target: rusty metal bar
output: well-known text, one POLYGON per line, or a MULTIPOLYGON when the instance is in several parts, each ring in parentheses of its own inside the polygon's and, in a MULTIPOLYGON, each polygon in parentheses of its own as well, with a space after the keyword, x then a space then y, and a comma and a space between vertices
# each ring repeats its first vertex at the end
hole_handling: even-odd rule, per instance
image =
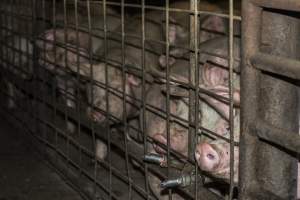
POLYGON ((229 195, 229 200, 233 199, 234 181, 234 162, 238 162, 233 158, 235 158, 234 153, 234 126, 235 128, 234 119, 234 105, 233 94, 234 90, 233 79, 234 57, 233 55, 234 49, 233 50, 234 47, 233 42, 234 38, 233 13, 233 0, 229 0, 229 16, 230 14, 229 21, 229 30, 228 49, 229 79, 229 83, 228 81, 229 89, 229 100, 230 98, 229 107, 229 118, 230 138, 230 177, 229 184, 230 182, 229 195))
MULTIPOLYGON (((298 131, 298 113, 294 111, 298 109, 296 88, 291 79, 283 79, 282 76, 277 76, 260 71, 254 65, 261 64, 260 61, 266 61, 262 58, 257 58, 255 62, 251 62, 251 58, 255 57, 255 55, 259 55, 261 44, 268 44, 268 46, 264 47, 262 52, 275 56, 294 58, 298 58, 297 51, 298 46, 297 39, 299 26, 299 22, 294 17, 274 11, 266 10, 252 3, 254 1, 244 0, 242 7, 242 31, 243 53, 241 76, 241 91, 242 123, 240 149, 240 177, 239 175, 240 192, 239 196, 241 200, 250 199, 295 199, 296 195, 296 181, 297 163, 296 159, 289 154, 284 149, 259 139, 256 134, 263 136, 268 136, 271 142, 284 143, 288 140, 295 139, 295 135, 298 131), (267 125, 279 127, 288 132, 281 132, 275 129, 270 129, 267 125), (275 135, 276 139, 268 135, 269 131, 274 131, 271 135, 275 135), (260 118, 265 124, 261 122, 255 123, 260 118), (287 138, 282 141, 275 141, 281 138, 287 138), (256 129, 258 133, 253 133, 256 129), (294 133, 294 135, 287 133, 294 133)), ((266 66, 264 70, 268 71, 276 69, 269 61, 270 66, 266 66)), ((283 65, 280 71, 284 71, 285 65, 283 65)), ((280 5, 287 4, 283 0, 280 5)), ((268 1, 272 3, 280 1, 268 1)), ((289 73, 284 72, 283 76, 289 73)), ((298 4, 294 4, 295 9, 298 4)))
POLYGON ((299 135, 295 135, 295 137, 286 137, 286 135, 291 135, 296 133, 290 133, 290 132, 283 129, 278 128, 274 127, 274 126, 262 121, 263 120, 258 119, 250 126, 254 127, 252 129, 253 133, 255 132, 259 138, 271 142, 289 150, 295 152, 300 153, 300 137, 299 135))
POLYGON ((276 56, 265 53, 259 52, 252 57, 251 56, 251 61, 252 63, 257 69, 269 72, 280 75, 286 76, 293 79, 300 79, 300 61, 280 56, 276 56))
POLYGON ((256 137, 251 134, 250 123, 255 120, 257 113, 258 92, 257 90, 259 82, 259 72, 252 67, 251 62, 249 62, 250 57, 255 54, 258 50, 259 34, 258 30, 260 26, 260 21, 258 17, 261 13, 261 8, 255 6, 249 1, 244 0, 242 3, 242 49, 243 55, 242 53, 241 84, 241 107, 244 107, 241 110, 241 126, 240 147, 240 152, 239 179, 239 195, 240 199, 250 199, 251 192, 256 184, 254 177, 255 177, 255 168, 251 167, 255 161, 255 157, 253 156, 255 153, 255 147, 257 143, 256 137))
POLYGON ((275 9, 281 9, 291 11, 300 11, 300 1, 298 0, 270 0, 252 0, 253 3, 258 5, 258 6, 275 9))

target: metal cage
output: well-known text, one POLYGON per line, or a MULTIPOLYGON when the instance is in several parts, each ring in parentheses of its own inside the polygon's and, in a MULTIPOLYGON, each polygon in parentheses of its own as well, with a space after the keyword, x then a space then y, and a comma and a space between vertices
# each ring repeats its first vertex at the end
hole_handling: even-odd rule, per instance
POLYGON ((212 1, 168 1, 155 2, 145 1, 105 0, 101 1, 79 0, 1 0, 0 5, 0 46, 2 115, 9 115, 31 141, 33 146, 85 197, 90 199, 292 199, 296 197, 296 175, 297 157, 299 142, 291 133, 298 130, 297 84, 298 72, 297 49, 299 3, 295 0, 286 2, 280 0, 266 1, 244 0, 241 9, 241 2, 232 0, 212 1))

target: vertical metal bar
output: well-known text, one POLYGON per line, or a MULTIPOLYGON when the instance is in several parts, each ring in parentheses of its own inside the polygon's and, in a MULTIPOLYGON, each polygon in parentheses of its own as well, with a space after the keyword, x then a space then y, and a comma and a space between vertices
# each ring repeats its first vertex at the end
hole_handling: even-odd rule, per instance
MULTIPOLYGON (((64 53, 65 54, 64 59, 64 64, 67 68, 69 64, 68 61, 68 50, 67 46, 68 40, 68 30, 67 25, 68 27, 67 14, 68 10, 67 9, 67 0, 63 0, 63 19, 64 39, 64 44, 65 48, 64 53)), ((69 171, 70 169, 70 161, 69 163, 70 155, 70 144, 69 135, 72 133, 69 133, 68 127, 68 123, 72 123, 68 121, 68 109, 65 109, 64 112, 64 122, 67 126, 65 134, 66 134, 66 156, 67 154, 66 164, 69 171)), ((63 81, 65 86, 63 88, 64 91, 61 92, 64 93, 65 102, 66 104, 65 108, 66 108, 70 105, 67 105, 68 101, 71 101, 69 91, 69 86, 68 81, 70 81, 70 78, 68 72, 64 72, 66 73, 65 79, 63 81)))
POLYGON ((240 150, 240 197, 242 200, 247 199, 267 199, 271 196, 282 199, 295 199, 296 191, 296 159, 292 157, 283 150, 263 141, 259 141, 257 137, 252 133, 251 124, 257 120, 263 120, 275 126, 297 133, 298 129, 297 104, 297 98, 296 89, 290 80, 277 76, 260 72, 254 69, 250 60, 257 51, 262 50, 274 55, 280 55, 297 58, 297 44, 296 36, 298 35, 299 25, 296 19, 285 14, 274 11, 264 11, 262 16, 262 8, 257 7, 247 0, 243 1, 242 41, 243 43, 243 60, 241 90, 242 124, 240 150))
POLYGON ((256 137, 251 134, 251 130, 250 123, 254 121, 257 115, 258 105, 258 95, 259 75, 259 71, 254 69, 250 61, 251 56, 255 54, 258 50, 258 46, 260 39, 259 31, 261 24, 259 17, 261 15, 262 9, 254 5, 249 1, 244 0, 242 3, 242 51, 241 87, 241 110, 241 126, 240 147, 239 181, 239 195, 242 200, 250 199, 252 187, 253 189, 256 183, 255 178, 255 169, 253 166, 256 161, 255 156, 255 151, 257 143, 256 137))
MULTIPOLYGON (((56 57, 57 52, 56 43, 57 43, 56 32, 57 25, 56 18, 56 1, 54 0, 52 1, 53 7, 52 6, 53 16, 53 28, 54 30, 53 35, 54 33, 53 43, 54 49, 53 47, 54 58, 53 62, 56 63, 57 63, 57 55, 56 57)), ((54 109, 53 123, 55 123, 57 119, 57 100, 56 95, 57 87, 57 83, 56 80, 54 85, 52 81, 52 95, 53 99, 54 109)), ((54 133, 55 141, 54 140, 55 151, 59 150, 58 149, 58 133, 56 128, 54 128, 54 133)), ((57 74, 57 67, 55 64, 54 70, 54 74, 57 74)), ((55 159, 58 160, 58 155, 56 151, 55 157, 56 155, 55 159)), ((53 127, 51 127, 52 128, 53 130, 53 127)))
POLYGON ((107 143, 108 152, 109 172, 109 199, 112 199, 112 166, 111 147, 110 127, 109 125, 110 115, 110 111, 109 106, 110 108, 109 95, 109 90, 108 67, 107 60, 108 53, 107 46, 108 45, 107 40, 107 10, 106 5, 107 7, 106 0, 103 0, 103 8, 104 34, 104 50, 105 70, 105 85, 106 99, 105 97, 106 105, 106 117, 107 121, 105 125, 107 137, 108 138, 107 143))
MULTIPOLYGON (((146 131, 146 100, 145 95, 146 97, 145 78, 146 74, 145 63, 145 20, 145 0, 143 0, 141 1, 142 21, 141 39, 142 51, 141 55, 142 73, 142 94, 141 98, 142 104, 142 132, 144 135, 143 140, 144 138, 144 154, 145 156, 148 152, 148 143, 146 131)), ((148 165, 146 162, 144 166, 145 182, 145 189, 147 194, 147 198, 148 200, 150 195, 149 184, 149 176, 148 165)))
MULTIPOLYGON (((91 100, 91 112, 93 112, 94 108, 94 85, 95 83, 94 82, 93 57, 93 53, 92 48, 93 50, 92 38, 91 31, 92 33, 91 21, 91 17, 90 0, 87 0, 86 3, 87 12, 88 24, 88 48, 89 56, 90 70, 89 85, 91 92, 90 96, 91 100)), ((93 179, 93 189, 94 189, 93 194, 94 198, 96 196, 97 180, 97 169, 98 165, 96 152, 94 155, 94 160, 93 179)), ((91 126, 91 131, 93 143, 94 151, 95 153, 96 151, 96 145, 95 126, 94 121, 92 121, 91 126)))
MULTIPOLYGON (((199 32, 201 26, 198 14, 198 10, 200 10, 201 6, 200 7, 201 1, 194 0, 191 4, 191 10, 193 10, 193 14, 190 18, 190 32, 191 36, 190 41, 190 45, 191 49, 194 49, 194 55, 191 55, 192 60, 190 60, 191 68, 191 81, 195 88, 194 94, 190 94, 190 109, 191 115, 195 115, 192 118, 192 119, 194 123, 195 129, 191 129, 191 133, 189 130, 189 144, 188 155, 191 160, 193 161, 195 153, 194 155, 196 144, 197 146, 198 136, 197 132, 199 129, 199 111, 200 113, 199 104, 200 106, 199 97, 199 78, 200 74, 198 62, 199 50, 199 42, 201 38, 199 38, 200 36, 199 32), (194 108, 191 107, 194 106, 194 108), (199 3, 199 8, 198 6, 199 3)), ((198 186, 199 188, 198 181, 198 168, 199 167, 195 166, 195 174, 197 178, 196 177, 195 184, 195 199, 198 199, 199 194, 198 193, 198 186)))
MULTIPOLYGON (((36 0, 32 0, 32 8, 31 6, 32 11, 31 15, 31 20, 32 26, 30 32, 31 30, 31 36, 34 41, 36 40, 37 36, 37 30, 36 25, 37 25, 36 21, 37 17, 36 15, 37 13, 37 9, 36 0)), ((38 73, 39 71, 37 67, 38 67, 38 62, 37 64, 38 56, 38 52, 36 46, 34 46, 33 49, 32 64, 33 62, 33 79, 37 84, 38 79, 38 73)), ((39 116, 39 106, 35 106, 37 107, 34 107, 32 113, 35 119, 34 122, 34 130, 37 131, 39 130, 38 125, 39 127, 39 121, 37 120, 39 116)), ((35 102, 37 102, 38 94, 35 92, 34 91, 34 96, 33 98, 35 102)), ((37 91, 39 91, 39 87, 36 83, 35 85, 34 83, 34 90, 37 91)))
MULTIPOLYGON (((80 83, 80 72, 79 74, 80 66, 80 57, 79 52, 80 54, 79 47, 79 32, 78 25, 79 27, 78 20, 78 0, 74 0, 75 21, 76 40, 76 52, 77 56, 76 71, 76 78, 78 86, 80 83)), ((81 114, 80 110, 82 103, 81 104, 80 91, 80 87, 76 87, 77 89, 77 110, 78 116, 77 114, 78 134, 78 141, 81 141, 82 136, 81 131, 81 114)), ((79 174, 80 178, 83 173, 82 166, 83 163, 82 160, 82 148, 79 148, 79 167, 80 165, 79 174)))
POLYGON ((234 104, 233 97, 233 89, 234 91, 233 82, 233 64, 234 60, 233 55, 233 32, 234 34, 233 25, 233 0, 229 0, 229 42, 228 46, 229 66, 229 97, 230 101, 229 108, 229 112, 230 142, 230 185, 229 196, 229 200, 233 199, 234 178, 234 161, 235 163, 234 156, 234 125, 235 127, 234 121, 234 117, 233 102, 234 104))
POLYGON ((127 117, 126 89, 126 82, 125 61, 125 7, 124 3, 125 4, 124 0, 121 0, 121 36, 122 36, 121 40, 121 44, 122 60, 121 59, 122 65, 122 79, 123 85, 122 89, 123 93, 123 129, 124 137, 125 151, 126 169, 128 180, 128 199, 132 199, 132 180, 130 171, 129 167, 130 167, 129 163, 128 146, 128 139, 127 134, 128 130, 127 117))
MULTIPOLYGON (((168 60, 169 60, 169 44, 170 46, 169 37, 169 0, 166 0, 166 8, 165 12, 166 22, 166 56, 167 60, 166 73, 166 114, 167 116, 166 121, 167 141, 167 178, 170 179, 171 174, 170 163, 171 165, 170 150, 171 145, 170 140, 171 140, 170 135, 170 68, 168 60)), ((170 189, 168 189, 169 200, 173 199, 172 198, 172 190, 170 189)))
MULTIPOLYGON (((197 64, 198 62, 198 4, 197 0, 190 0, 190 10, 194 12, 192 13, 190 17, 190 49, 194 50, 194 52, 190 54, 190 63, 189 78, 189 82, 192 86, 196 86, 197 79, 199 79, 199 72, 197 64)), ((188 153, 188 157, 193 160, 194 158, 194 149, 196 137, 196 129, 190 125, 194 123, 197 124, 195 116, 198 115, 199 110, 198 108, 198 112, 196 109, 196 105, 197 103, 199 108, 199 103, 200 102, 196 102, 196 95, 198 88, 194 91, 190 90, 189 93, 189 124, 190 124, 189 128, 189 132, 188 147, 189 145, 188 153)), ((199 86, 199 81, 198 84, 199 86)))

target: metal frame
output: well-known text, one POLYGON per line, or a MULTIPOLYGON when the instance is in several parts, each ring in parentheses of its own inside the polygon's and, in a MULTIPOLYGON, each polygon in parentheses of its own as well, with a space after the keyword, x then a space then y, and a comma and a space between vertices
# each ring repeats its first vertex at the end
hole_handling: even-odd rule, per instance
POLYGON ((241 101, 242 113, 242 122, 240 150, 240 199, 296 199, 297 173, 297 160, 295 156, 292 152, 299 153, 298 114, 298 101, 296 85, 294 78, 298 79, 299 67, 298 61, 299 55, 297 55, 298 49, 299 21, 295 13, 286 11, 300 11, 299 6, 299 1, 262 1, 244 0, 242 8, 243 17, 243 32, 248 34, 242 34, 243 48, 243 62, 241 87, 242 91, 241 101))

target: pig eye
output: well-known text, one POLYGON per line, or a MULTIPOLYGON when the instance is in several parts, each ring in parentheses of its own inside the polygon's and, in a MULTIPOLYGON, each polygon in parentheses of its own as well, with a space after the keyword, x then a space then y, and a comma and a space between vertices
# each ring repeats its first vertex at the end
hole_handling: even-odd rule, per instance
POLYGON ((211 154, 207 154, 207 158, 211 160, 214 160, 215 158, 215 156, 211 154))

